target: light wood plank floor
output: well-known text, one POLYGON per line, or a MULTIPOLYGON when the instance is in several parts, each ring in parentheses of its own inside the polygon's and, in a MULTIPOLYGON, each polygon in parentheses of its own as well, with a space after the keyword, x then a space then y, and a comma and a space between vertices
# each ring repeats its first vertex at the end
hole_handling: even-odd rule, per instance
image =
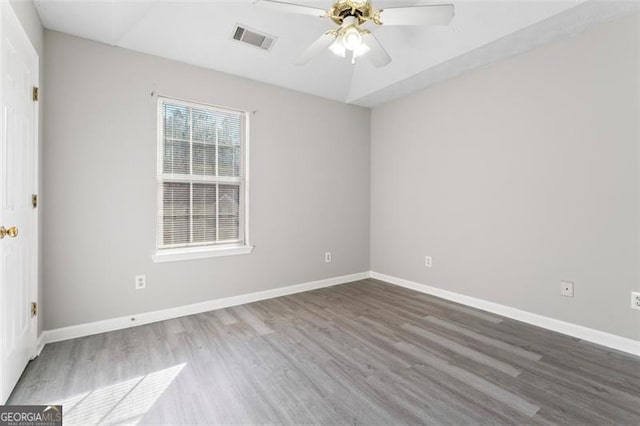
POLYGON ((65 424, 169 423, 318 424, 617 424, 640 425, 640 359, 562 335, 373 280, 365 280, 339 286, 98 335, 47 345, 40 357, 30 363, 9 401, 13 404, 64 402, 65 424))

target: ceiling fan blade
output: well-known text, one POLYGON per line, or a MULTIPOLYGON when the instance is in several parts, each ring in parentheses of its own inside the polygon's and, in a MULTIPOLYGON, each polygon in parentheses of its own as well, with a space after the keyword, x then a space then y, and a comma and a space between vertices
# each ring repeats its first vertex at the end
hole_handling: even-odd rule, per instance
POLYGON ((260 7, 279 11, 287 13, 301 14, 306 15, 320 17, 324 17, 327 15, 327 11, 320 9, 312 7, 300 5, 278 1, 270 0, 256 0, 253 5, 260 7))
POLYGON ((329 47, 336 39, 336 35, 330 32, 327 32, 320 37, 307 48, 298 58, 294 63, 296 65, 304 65, 309 62, 312 58, 316 56, 329 47))
POLYGON ((388 8, 381 10, 380 19, 384 25, 401 25, 405 26, 418 25, 448 25, 455 15, 454 4, 445 4, 441 5, 427 5, 392 8, 388 8))
POLYGON ((390 56, 374 35, 370 33, 363 35, 363 41, 371 50, 364 55, 372 62, 374 66, 379 67, 383 67, 388 65, 392 62, 392 58, 390 56))

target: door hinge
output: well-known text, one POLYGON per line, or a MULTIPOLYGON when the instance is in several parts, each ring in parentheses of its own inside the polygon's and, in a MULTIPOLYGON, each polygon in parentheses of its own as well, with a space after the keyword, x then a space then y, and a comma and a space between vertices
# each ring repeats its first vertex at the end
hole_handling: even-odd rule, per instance
POLYGON ((32 318, 37 316, 38 312, 38 307, 36 302, 32 302, 31 305, 31 314, 32 318))
POLYGON ((37 208, 38 204, 38 196, 37 194, 33 194, 32 197, 32 204, 33 208, 37 208))
POLYGON ((37 86, 34 86, 33 89, 33 102, 38 101, 39 97, 39 90, 37 86))

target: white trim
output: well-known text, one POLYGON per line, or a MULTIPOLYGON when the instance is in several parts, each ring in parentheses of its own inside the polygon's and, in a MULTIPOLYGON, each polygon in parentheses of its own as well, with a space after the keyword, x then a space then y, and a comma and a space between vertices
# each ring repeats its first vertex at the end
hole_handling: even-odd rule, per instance
POLYGON ((25 32, 26 39, 33 50, 35 59, 34 79, 33 86, 38 87, 38 100, 32 102, 33 108, 33 139, 32 143, 33 149, 33 160, 35 169, 33 173, 33 177, 34 181, 32 186, 33 190, 32 194, 37 195, 37 203, 35 208, 33 208, 32 229, 32 239, 31 243, 32 249, 32 258, 33 265, 31 269, 33 287, 31 290, 32 297, 30 302, 36 303, 37 311, 37 315, 31 318, 33 330, 33 353, 35 357, 38 353, 38 342, 39 312, 41 308, 39 290, 39 232, 39 212, 42 207, 42 199, 39 186, 39 171, 40 165, 39 150, 40 146, 39 137, 39 110, 42 99, 42 94, 39 71, 40 59, 38 55, 25 32))
POLYGON ((44 333, 41 333, 38 337, 37 341, 36 350, 34 357, 31 359, 34 359, 39 356, 44 348, 45 344, 44 337, 44 333))
MULTIPOLYGON (((3 1, 0 5, 0 26, 5 18, 16 30, 22 42, 20 48, 24 47, 29 60, 33 61, 32 77, 31 85, 40 87, 40 79, 39 70, 40 58, 30 38, 17 15, 12 5, 3 1)), ((29 298, 29 307, 31 302, 39 303, 38 284, 38 218, 40 205, 33 212, 32 220, 31 247, 32 252, 30 258, 33 263, 30 268, 31 277, 28 290, 29 298)), ((32 186, 33 194, 37 194, 40 200, 38 184, 39 162, 39 103, 43 101, 41 99, 37 102, 32 102, 33 114, 32 129, 32 147, 33 151, 31 159, 33 163, 32 186)), ((37 349, 37 339, 38 317, 31 317, 30 322, 29 342, 31 355, 35 356, 37 349)), ((9 395, 3 395, 3 362, 0 362, 0 405, 5 403, 9 395)), ((4 351, 2 331, 0 334, 0 360, 4 359, 4 351)), ((0 287, 0 300, 4 289, 0 287)), ((31 91, 27 94, 31 99, 31 91)), ((5 41, 0 39, 0 43, 5 41)))
POLYGON ((96 334, 133 327, 141 325, 200 313, 259 301, 313 290, 365 279, 369 277, 368 271, 354 274, 337 277, 295 285, 208 301, 185 306, 172 308, 100 321, 44 331, 42 335, 42 343, 46 344, 96 334))
POLYGON ((251 254, 255 246, 216 247, 207 246, 206 248, 196 249, 187 249, 165 250, 156 253, 152 255, 153 262, 158 263, 177 261, 192 260, 216 257, 251 254))
POLYGON ((241 155, 242 159, 241 166, 241 174, 243 178, 240 186, 244 196, 244 202, 240 206, 241 210, 240 212, 241 216, 244 220, 244 227, 243 231, 244 245, 251 246, 249 231, 250 211, 249 206, 250 196, 249 192, 250 186, 250 145, 252 136, 251 127, 253 122, 253 118, 250 111, 247 110, 244 116, 244 121, 245 131, 243 135, 243 140, 241 144, 241 155))
POLYGON ((525 311, 511 307, 426 285, 400 278, 371 271, 370 277, 378 280, 459 303, 509 318, 584 340, 635 355, 640 356, 640 341, 627 338, 590 328, 525 311))

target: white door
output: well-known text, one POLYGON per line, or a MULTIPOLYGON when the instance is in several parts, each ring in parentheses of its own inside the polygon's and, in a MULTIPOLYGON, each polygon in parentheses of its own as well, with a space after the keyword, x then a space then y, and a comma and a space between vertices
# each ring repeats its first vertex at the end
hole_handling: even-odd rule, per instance
POLYGON ((37 323, 31 312, 31 303, 36 301, 37 291, 37 211, 32 204, 32 195, 37 193, 37 104, 33 98, 33 89, 38 80, 38 57, 8 2, 3 1, 0 5, 0 43, 1 47, 0 66, 0 106, 1 110, 0 123, 0 238, 0 264, 0 404, 4 403, 9 396, 30 358, 35 356, 37 323))

